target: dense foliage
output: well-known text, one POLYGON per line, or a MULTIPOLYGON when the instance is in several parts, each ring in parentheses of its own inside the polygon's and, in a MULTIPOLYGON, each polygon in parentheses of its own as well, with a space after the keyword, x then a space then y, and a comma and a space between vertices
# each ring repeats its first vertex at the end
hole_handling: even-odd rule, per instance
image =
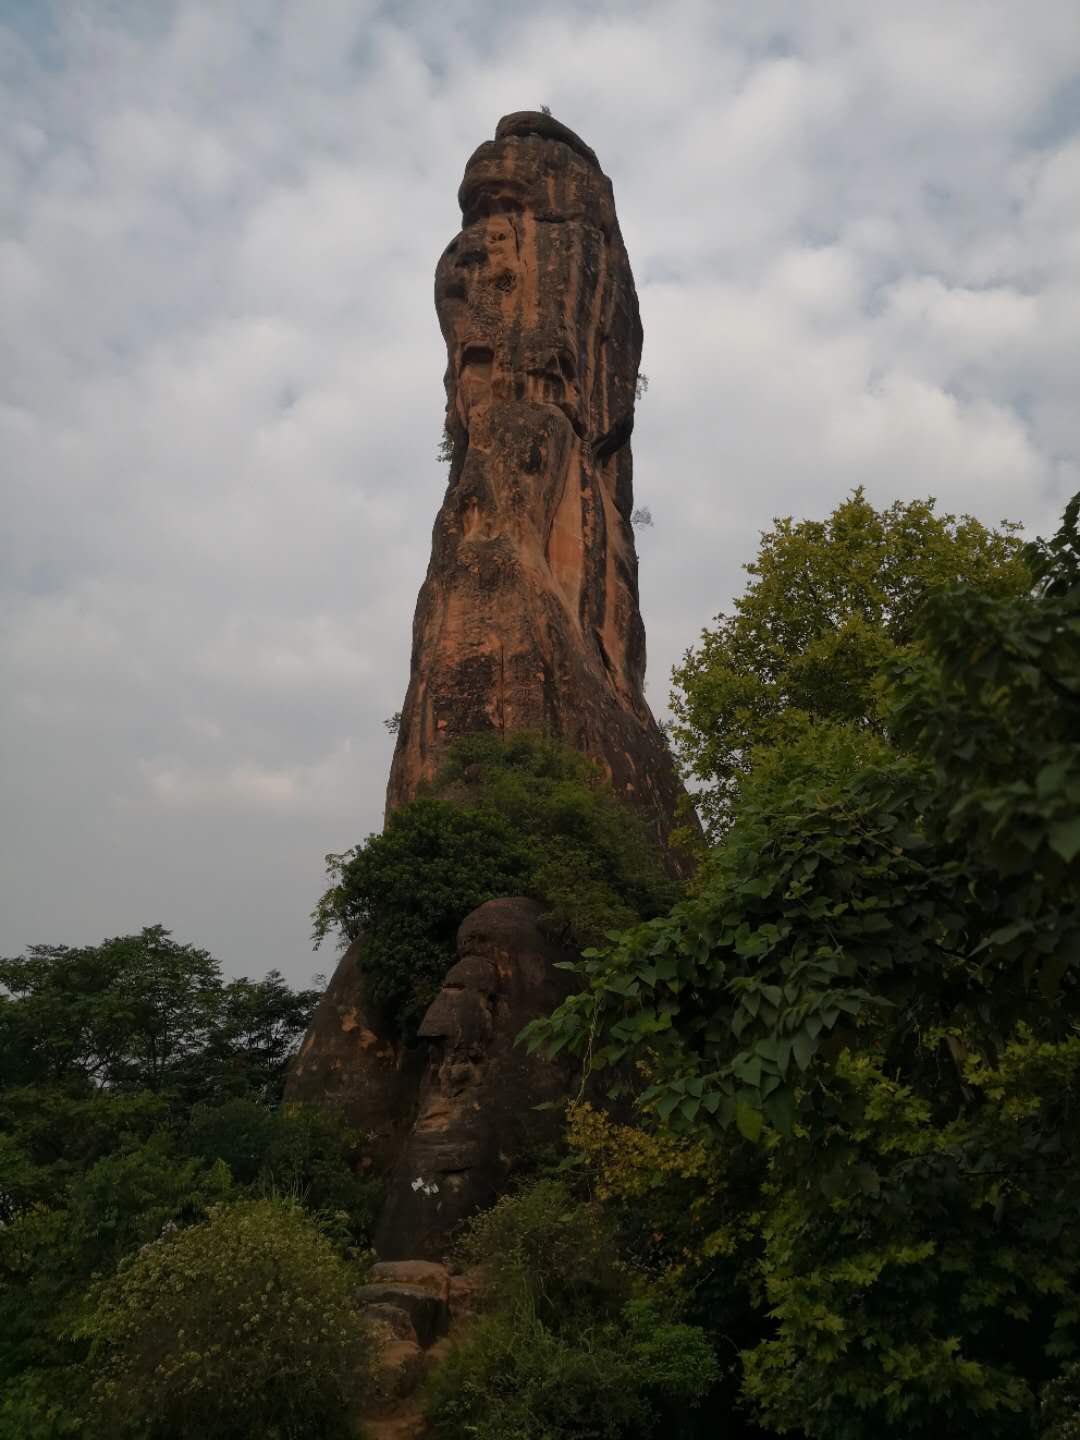
POLYGON ((712 858, 696 896, 581 962, 584 989, 533 1031, 532 1042, 573 1047, 603 1065, 639 1061, 648 1073, 640 1104, 662 1130, 707 1144, 722 1167, 732 1144, 763 1141, 766 1169, 758 1200, 761 1253, 747 1300, 770 1314, 776 1330, 745 1353, 745 1393, 769 1426, 837 1440, 956 1432, 977 1424, 986 1435, 1034 1434, 1037 1392, 1076 1348, 1080 1297, 1080 1080, 1080 819, 1080 553, 1074 501, 1055 540, 1025 552, 1035 589, 1016 596, 970 586, 927 596, 914 633, 917 644, 892 662, 882 740, 869 752, 842 727, 809 724, 797 741, 757 754, 724 845, 712 858))
POLYGON ((363 1143, 335 1114, 279 1106, 285 1066, 309 1018, 316 992, 293 992, 275 972, 260 981, 223 981, 217 961, 206 952, 175 942, 160 926, 84 948, 38 946, 0 966, 0 1180, 0 1437, 27 1440, 89 1431, 80 1428, 89 1371, 82 1364, 88 1341, 75 1337, 94 1275, 106 1276, 166 1230, 202 1223, 212 1207, 270 1195, 292 1197, 338 1245, 364 1245, 372 1222, 378 1187, 356 1176, 363 1143))
POLYGON ((756 749, 796 737, 810 722, 843 724, 864 737, 885 733, 880 682, 885 669, 914 644, 921 606, 929 594, 963 583, 996 597, 1021 594, 1029 582, 1014 525, 991 531, 969 516, 937 515, 933 501, 898 502, 882 511, 874 510, 859 488, 824 521, 781 519, 763 537, 757 560, 745 566, 752 580, 731 614, 720 614, 674 672, 672 735, 687 774, 701 784, 698 805, 707 828, 717 839, 729 825, 739 777, 750 768, 756 749))
POLYGON ((363 963, 372 999, 383 1007, 388 1019, 409 1028, 424 1012, 453 960, 457 928, 470 911, 491 898, 525 894, 546 904, 546 923, 577 944, 592 943, 609 931, 661 912, 671 904, 675 893, 637 816, 620 801, 594 765, 578 753, 531 735, 465 737, 453 745, 431 791, 390 815, 386 829, 350 852, 326 857, 333 882, 314 912, 316 942, 336 927, 346 942, 364 934, 363 963))
POLYGON ((151 1440, 244 1440, 256 1433, 267 1440, 344 1440, 354 1433, 350 1416, 365 1388, 371 1345, 359 1315, 351 1268, 299 1210, 267 1199, 215 1208, 204 1223, 165 1235, 144 1247, 93 1290, 90 1310, 78 1332, 91 1341, 89 1362, 94 1374, 90 1425, 106 1435, 151 1440))
POLYGON ((268 1100, 278 1099, 287 1061, 319 995, 315 990, 293 992, 275 970, 259 982, 241 978, 225 984, 218 963, 207 951, 175 942, 161 925, 85 947, 35 945, 22 956, 0 960, 0 1086, 57 1082, 90 1090, 168 1092, 193 1102, 249 1093, 268 1100))
MULTIPOLYGON (((533 737, 475 736, 452 747, 436 783, 357 850, 329 858, 332 884, 315 912, 316 933, 358 937, 373 996, 407 1030, 447 970, 460 920, 485 899, 518 892, 542 900, 552 929, 583 946, 579 991, 528 1031, 527 1043, 582 1056, 583 1089, 567 1110, 567 1153, 466 1228, 458 1259, 486 1275, 486 1305, 431 1377, 424 1403, 438 1440, 598 1440, 784 1434, 815 1440, 911 1440, 978 1431, 989 1439, 1072 1440, 1080 1426, 1080 498, 1052 540, 1030 544, 913 503, 875 512, 858 491, 823 524, 782 522, 766 537, 745 598, 686 656, 676 706, 683 757, 701 781, 714 840, 687 894, 676 895, 642 827, 584 758, 533 737)), ((86 948, 40 946, 0 965, 0 1440, 342 1435, 366 1380, 368 1349, 350 1294, 379 1194, 362 1175, 363 1141, 329 1112, 281 1107, 282 1072, 315 1000, 276 977, 225 984, 213 957, 155 928, 86 948)))
POLYGON ((427 1411, 435 1434, 442 1440, 509 1440, 524 1436, 545 1440, 617 1440, 660 1435, 674 1439, 693 1433, 694 1412, 716 1380, 717 1364, 703 1332, 672 1314, 672 1294, 651 1293, 640 1276, 618 1259, 613 1229, 597 1206, 577 1200, 564 1183, 547 1179, 506 1198, 472 1224, 461 1245, 465 1263, 488 1263, 490 1308, 468 1331, 436 1373, 429 1388, 427 1411))

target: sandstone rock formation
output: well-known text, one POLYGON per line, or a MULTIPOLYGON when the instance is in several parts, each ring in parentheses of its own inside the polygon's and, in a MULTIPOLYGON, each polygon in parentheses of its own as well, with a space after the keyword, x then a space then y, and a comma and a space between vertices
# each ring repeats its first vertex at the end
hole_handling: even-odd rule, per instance
POLYGON ((459 195, 464 227, 438 261, 434 298, 447 347, 447 429, 454 445, 448 488, 434 528, 431 562, 417 605, 409 683, 388 790, 390 809, 408 800, 436 770, 441 746, 463 734, 485 729, 541 731, 595 758, 666 839, 680 788, 666 747, 644 697, 645 637, 638 604, 637 561, 630 519, 633 505, 631 439, 642 338, 635 286, 614 209, 612 188, 590 147, 549 115, 525 112, 506 116, 468 162, 459 195))
POLYGON ((372 1136, 366 1151, 388 1178, 386 1199, 374 1246, 381 1260, 440 1258, 461 1221, 493 1201, 522 1160, 556 1138, 562 1123, 558 1113, 537 1111, 536 1106, 565 1095, 574 1078, 576 1065, 527 1054, 514 1040, 531 1018, 551 1011, 567 993, 568 977, 557 965, 571 956, 543 934, 537 923, 543 907, 528 898, 516 897, 487 902, 464 919, 457 936, 458 958, 421 1022, 417 1048, 406 1047, 366 999, 360 941, 346 951, 320 1004, 290 1075, 286 1100, 338 1105, 351 1126, 372 1136))
POLYGON ((327 988, 319 1002, 300 1049, 290 1068, 285 1097, 289 1103, 324 1104, 340 1108, 350 1126, 369 1137, 365 1150, 374 1164, 388 1170, 396 1161, 413 1122, 417 1092, 426 1057, 422 1050, 408 1048, 368 995, 362 965, 363 941, 353 942, 343 954, 327 988))
MULTIPOLYGON (((643 693, 645 641, 638 603, 630 447, 642 337, 636 295, 608 181, 589 147, 548 115, 523 113, 505 117, 467 165, 459 196, 465 226, 437 264, 436 303, 449 354, 447 428, 454 445, 447 493, 435 524, 431 562, 416 610, 411 673, 388 790, 389 808, 407 802, 436 771, 444 745, 468 732, 534 730, 560 739, 597 760, 664 841, 672 828, 681 787, 643 693)), ((362 938, 344 953, 289 1077, 286 1100, 339 1104, 352 1125, 372 1136, 368 1151, 389 1184, 375 1245, 381 1260, 440 1257, 459 1222, 494 1199, 524 1155, 556 1137, 561 1117, 535 1108, 568 1092, 575 1066, 527 1055, 513 1042, 525 1024, 566 995, 565 955, 538 928, 539 905, 519 898, 490 901, 465 919, 458 936, 458 959, 420 1025, 417 1047, 407 1048, 366 996, 362 938)), ((397 1335, 403 1365, 417 1341, 397 1335)), ((374 1306, 396 1303, 382 1292, 368 1296, 374 1306)))
POLYGON ((465 919, 457 936, 458 959, 420 1025, 419 1036, 429 1051, 419 1089, 416 1117, 389 1182, 385 1206, 374 1244, 379 1257, 442 1256, 461 1221, 493 1202, 516 1167, 559 1134, 561 1117, 535 1107, 566 1095, 574 1067, 528 1054, 514 1041, 526 1024, 537 1015, 550 1012, 568 993, 567 975, 557 964, 571 957, 540 932, 541 905, 521 897, 487 902, 465 919))

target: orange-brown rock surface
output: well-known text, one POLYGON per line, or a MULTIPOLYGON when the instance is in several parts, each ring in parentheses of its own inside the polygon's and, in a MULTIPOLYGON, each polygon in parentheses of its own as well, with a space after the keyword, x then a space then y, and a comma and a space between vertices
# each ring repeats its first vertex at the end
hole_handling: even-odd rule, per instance
POLYGON ((478 730, 535 730, 559 738, 597 760, 665 838, 680 789, 666 747, 644 697, 645 637, 638 604, 637 559, 630 520, 633 504, 631 448, 642 331, 631 269, 615 213, 612 188, 590 147, 549 115, 525 112, 504 117, 468 162, 459 194, 464 227, 438 261, 434 298, 447 347, 447 429, 454 445, 447 492, 434 527, 432 556, 415 615, 410 678, 388 790, 389 808, 409 800, 437 768, 441 748, 455 737, 478 730))

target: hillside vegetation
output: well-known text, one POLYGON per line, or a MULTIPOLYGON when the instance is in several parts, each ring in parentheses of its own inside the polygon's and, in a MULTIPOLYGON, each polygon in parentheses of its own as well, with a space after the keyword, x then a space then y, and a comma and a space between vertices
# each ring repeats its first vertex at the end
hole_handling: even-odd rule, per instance
MULTIPOLYGON (((484 899, 525 893, 544 903, 547 927, 579 948, 578 989, 521 1043, 581 1060, 581 1081, 566 1106, 564 1143, 461 1235, 455 1263, 485 1275, 485 1308, 433 1373, 422 1401, 437 1440, 618 1440, 786 1435, 816 1440, 906 1440, 951 1435, 1067 1440, 1080 1434, 1080 508, 1072 501, 1054 538, 1030 543, 919 501, 876 511, 858 491, 824 521, 778 521, 750 566, 747 593, 701 637, 675 672, 673 740, 711 841, 692 882, 677 893, 642 829, 588 761, 539 737, 473 737, 455 746, 431 790, 396 813, 384 833, 329 861, 330 885, 314 912, 316 935, 364 936, 367 978, 407 1042, 452 958, 455 928, 484 899)), ((364 1142, 326 1111, 281 1106, 282 1077, 316 999, 273 976, 225 983, 213 958, 156 928, 79 949, 43 945, 0 965, 0 1439, 345 1436, 371 1382, 372 1342, 355 1304, 380 1193, 364 1167, 364 1142)))

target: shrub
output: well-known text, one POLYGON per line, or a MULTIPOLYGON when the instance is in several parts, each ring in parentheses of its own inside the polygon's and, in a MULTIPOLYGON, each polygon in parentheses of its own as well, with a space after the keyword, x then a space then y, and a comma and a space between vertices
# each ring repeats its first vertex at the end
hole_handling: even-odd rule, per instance
POLYGON ((527 1435, 532 1440, 613 1440, 619 1436, 679 1435, 684 1421, 717 1378, 717 1364, 702 1330, 666 1316, 641 1290, 640 1281, 619 1261, 610 1224, 597 1206, 575 1200, 565 1182, 544 1179, 503 1200, 471 1222, 459 1247, 464 1262, 485 1264, 490 1312, 470 1330, 429 1382, 426 1411, 437 1435, 447 1440, 506 1440, 527 1435))
POLYGON ((487 900, 515 894, 529 895, 547 906, 545 923, 563 938, 579 945, 600 941, 606 932, 664 911, 676 896, 640 819, 617 798, 595 765, 576 752, 530 735, 500 736, 487 734, 466 737, 451 747, 433 789, 392 814, 385 830, 351 851, 326 857, 332 883, 313 913, 315 943, 336 927, 345 942, 364 936, 363 964, 372 1000, 406 1031, 419 1020, 453 961, 456 931, 464 917, 487 900))
POLYGON ((630 1273, 618 1263, 611 1223, 601 1208, 576 1201, 565 1182, 545 1178, 501 1198, 493 1207, 470 1220, 457 1249, 466 1265, 483 1265, 494 1258, 488 1273, 488 1291, 495 1304, 506 1309, 525 1304, 545 1324, 560 1325, 580 1317, 613 1318, 631 1294, 630 1273))
POLYGON ((187 1137, 188 1148, 203 1160, 223 1160, 238 1183, 263 1196, 284 1196, 299 1203, 318 1220, 323 1229, 344 1230, 343 1239, 355 1246, 367 1246, 381 1202, 381 1181, 356 1169, 363 1154, 363 1135, 349 1127, 338 1110, 312 1106, 291 1105, 275 1110, 250 1099, 235 1099, 217 1107, 199 1106, 193 1110, 187 1137))
POLYGON ((708 1390, 715 1376, 715 1360, 702 1332, 691 1326, 661 1321, 653 1310, 627 1306, 619 1322, 582 1323, 567 1333, 554 1331, 526 1309, 483 1317, 435 1374, 428 1391, 427 1416, 440 1440, 606 1440, 661 1434, 672 1439, 680 1434, 680 1413, 691 1409, 708 1390))
POLYGON ((366 1384, 367 1337, 353 1298, 353 1273, 299 1209, 264 1199, 216 1210, 206 1223, 167 1235, 140 1250, 125 1266, 95 1287, 92 1312, 81 1330, 92 1343, 88 1364, 94 1374, 91 1433, 154 1440, 236 1440, 256 1434, 269 1440, 347 1436, 349 1415, 366 1384))

